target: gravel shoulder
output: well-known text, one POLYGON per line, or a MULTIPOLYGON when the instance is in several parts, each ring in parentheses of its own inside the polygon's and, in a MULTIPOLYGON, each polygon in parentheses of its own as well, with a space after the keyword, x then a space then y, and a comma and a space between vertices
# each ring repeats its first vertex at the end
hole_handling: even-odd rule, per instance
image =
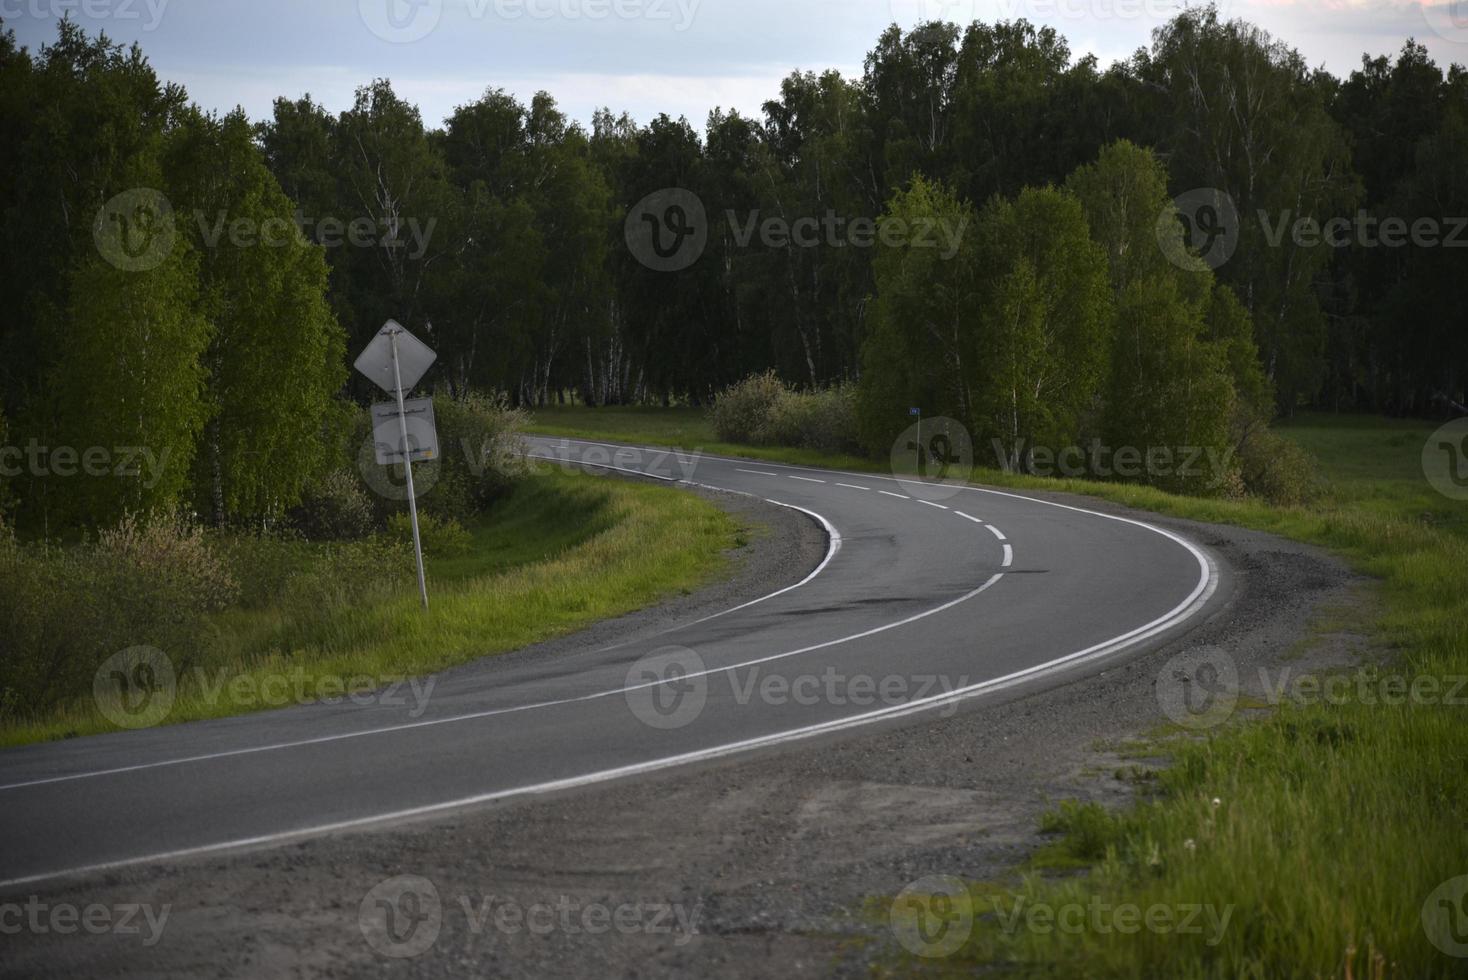
MULTIPOLYGON (((149 906, 161 934, 139 913, 135 933, 23 929, 0 940, 0 976, 298 977, 399 976, 863 976, 894 940, 872 902, 927 874, 1000 877, 1040 843, 1036 818, 1056 801, 1073 797, 1123 805, 1135 784, 1118 778, 1120 744, 1166 724, 1155 686, 1172 657, 1210 645, 1227 651, 1237 665, 1244 694, 1264 697, 1263 670, 1312 670, 1353 663, 1364 647, 1350 630, 1314 631, 1311 624, 1369 601, 1370 585, 1328 554, 1266 534, 1141 514, 1206 546, 1224 569, 1229 596, 1207 619, 1173 642, 1085 675, 888 728, 805 743, 545 797, 512 801, 435 820, 69 881, 34 893, 0 895, 0 907, 40 905, 42 921, 57 906, 149 906), (422 878, 438 896, 439 914, 389 922, 365 937, 361 917, 401 886, 421 890, 422 878), (420 955, 393 957, 378 951, 406 952, 427 937, 433 945, 420 955)), ((756 524, 730 578, 650 609, 498 659, 503 663, 561 656, 660 630, 678 620, 740 603, 801 579, 821 559, 825 539, 804 516, 740 497, 708 495, 742 520, 756 524)), ((1135 512, 1087 498, 1034 494, 1120 515, 1135 512)))

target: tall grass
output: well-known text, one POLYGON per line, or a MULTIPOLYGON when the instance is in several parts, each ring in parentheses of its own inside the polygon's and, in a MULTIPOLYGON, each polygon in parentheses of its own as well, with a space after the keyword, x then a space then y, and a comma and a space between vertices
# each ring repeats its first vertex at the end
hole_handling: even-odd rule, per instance
MULTIPOLYGON (((165 720, 173 722, 229 715, 268 706, 255 695, 286 680, 291 690, 326 691, 385 685, 554 637, 602 619, 643 607, 670 593, 691 588, 719 573, 739 531, 733 520, 711 504, 679 490, 573 474, 540 467, 467 530, 472 539, 428 555, 431 612, 420 611, 410 551, 386 537, 326 545, 269 538, 239 538, 215 543, 243 586, 237 602, 209 617, 207 637, 186 661, 166 643, 158 644, 179 669, 177 695, 165 720)), ((0 746, 106 731, 115 727, 84 694, 37 711, 11 713, 0 722, 0 746)), ((113 646, 145 642, 121 637, 113 646)))

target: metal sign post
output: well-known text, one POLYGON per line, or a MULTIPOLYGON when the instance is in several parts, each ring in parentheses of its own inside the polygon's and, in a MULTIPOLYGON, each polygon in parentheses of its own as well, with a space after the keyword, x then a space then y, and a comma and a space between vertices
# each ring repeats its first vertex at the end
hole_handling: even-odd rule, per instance
POLYGON ((429 607, 414 484, 412 470, 412 464, 398 353, 397 339, 402 327, 390 331, 393 367, 402 444, 404 448, 404 465, 419 589, 423 607, 426 613, 429 607))
MULTIPOLYGON (((405 375, 407 387, 416 384, 436 358, 435 353, 394 320, 389 319, 358 358, 353 366, 395 397, 401 445, 402 461, 405 471, 418 583, 424 611, 429 608, 412 466, 414 451, 410 438, 404 397, 405 375)), ((379 460, 385 455, 379 451, 379 460)), ((436 435, 432 440, 436 448, 436 435)))

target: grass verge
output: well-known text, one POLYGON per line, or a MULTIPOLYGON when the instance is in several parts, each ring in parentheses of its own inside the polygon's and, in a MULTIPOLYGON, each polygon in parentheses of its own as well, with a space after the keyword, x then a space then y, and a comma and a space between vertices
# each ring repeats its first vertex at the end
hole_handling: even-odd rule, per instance
MULTIPOLYGON (((539 642, 650 604, 671 593, 690 590, 720 574, 742 531, 726 513, 692 494, 662 486, 569 474, 552 467, 540 467, 471 529, 475 543, 467 554, 427 560, 432 611, 422 614, 410 570, 341 604, 274 598, 218 613, 213 643, 184 657, 168 652, 181 666, 167 723, 223 716, 351 692, 363 695, 388 684, 539 642)), ((92 699, 82 699, 44 717, 14 722, 0 730, 0 745, 12 745, 116 730, 92 699)), ((310 561, 294 553, 291 561, 310 561)))
MULTIPOLYGON (((1257 502, 1187 498, 1129 485, 1027 478, 983 469, 974 482, 1018 488, 1069 491, 1173 516, 1255 528, 1331 549, 1380 583, 1380 610, 1369 628, 1384 665, 1366 668, 1343 697, 1282 704, 1259 721, 1235 721, 1205 734, 1170 738, 1157 749, 1173 761, 1156 779, 1155 796, 1118 815, 1071 807, 1049 819, 1058 843, 1014 881, 974 883, 952 916, 973 913, 973 933, 959 951, 941 960, 907 959, 882 964, 879 972, 967 975, 996 967, 1009 976, 1206 978, 1265 977, 1425 978, 1468 975, 1468 960, 1449 956, 1435 943, 1468 942, 1468 889, 1441 888, 1468 871, 1468 689, 1460 683, 1468 674, 1468 504, 1440 496, 1423 480, 1419 458, 1432 424, 1310 414, 1279 430, 1319 459, 1327 487, 1310 507, 1277 508, 1257 502), (1073 908, 1078 928, 1060 928, 1056 912, 1073 908), (1195 931, 1184 931, 1180 919, 1196 908, 1195 931), (1135 921, 1115 911, 1122 905, 1139 910, 1135 921)), ((653 443, 846 469, 884 470, 881 461, 837 459, 815 452, 720 446, 698 414, 571 409, 539 414, 538 432, 653 443)))

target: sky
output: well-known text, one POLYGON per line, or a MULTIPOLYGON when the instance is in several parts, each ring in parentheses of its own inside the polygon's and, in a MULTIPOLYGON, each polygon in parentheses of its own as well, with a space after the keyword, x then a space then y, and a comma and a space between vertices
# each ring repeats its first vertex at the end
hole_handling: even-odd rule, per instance
MULTIPOLYGON (((885 27, 942 18, 959 23, 1023 18, 1056 28, 1076 55, 1095 54, 1104 66, 1148 44, 1152 30, 1176 14, 1182 0, 0 0, 0 19, 32 50, 53 38, 62 15, 121 42, 139 42, 161 78, 183 84, 196 103, 223 112, 240 105, 255 119, 268 117, 275 97, 309 94, 334 113, 349 107, 355 87, 378 77, 390 78, 398 94, 417 104, 431 127, 490 88, 503 88, 527 103, 537 90, 548 90, 571 118, 585 122, 603 105, 643 123, 659 112, 685 116, 699 129, 715 106, 756 116, 790 71, 835 69, 859 77, 864 56, 885 27)), ((1301 51, 1311 64, 1343 76, 1359 66, 1362 54, 1395 54, 1409 36, 1421 41, 1440 65, 1468 64, 1468 0, 1220 0, 1221 11, 1253 22, 1301 51)))

